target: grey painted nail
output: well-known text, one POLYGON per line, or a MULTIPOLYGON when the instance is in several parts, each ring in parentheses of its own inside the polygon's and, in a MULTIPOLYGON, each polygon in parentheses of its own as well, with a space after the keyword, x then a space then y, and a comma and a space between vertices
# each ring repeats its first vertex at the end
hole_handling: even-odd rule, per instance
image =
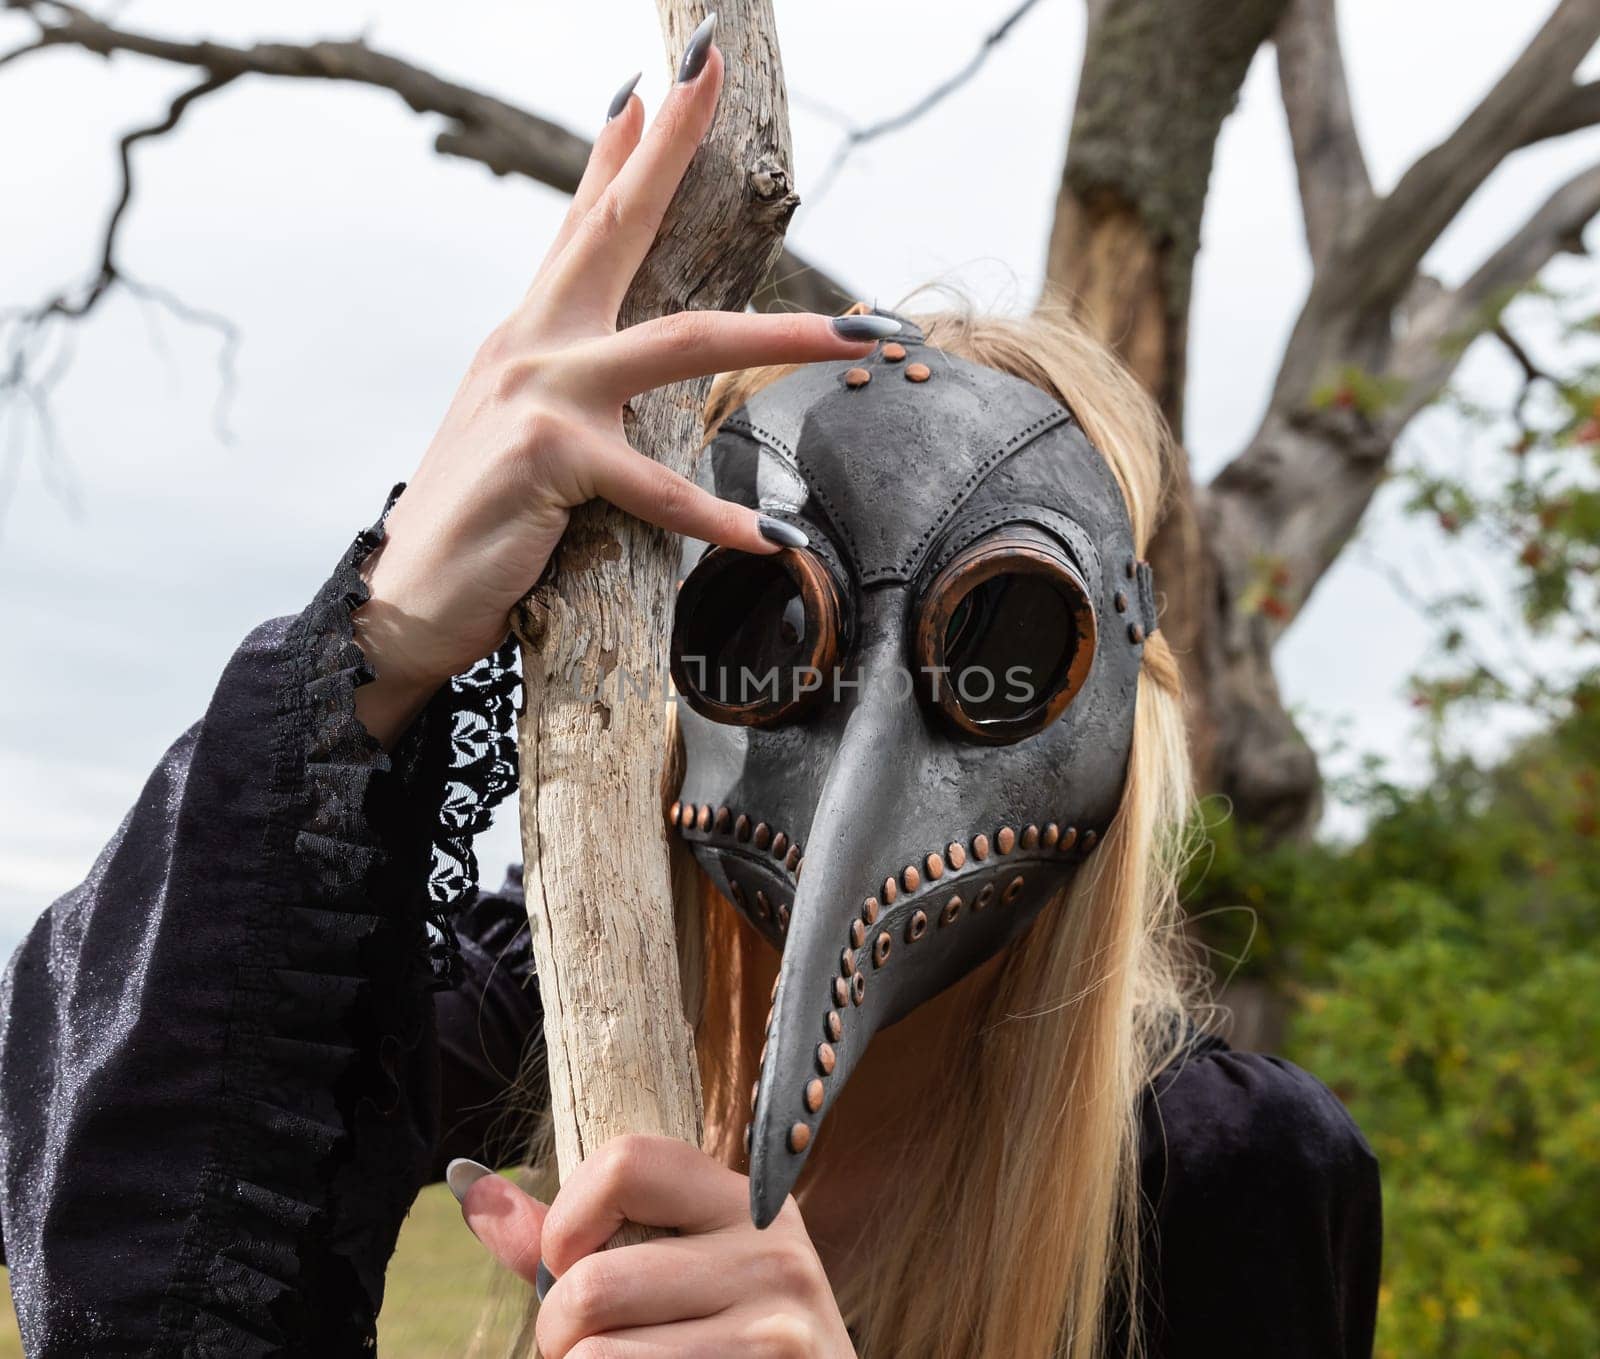
POLYGON ((643 72, 635 72, 619 89, 613 97, 608 107, 606 118, 607 122, 611 121, 624 110, 637 84, 641 78, 643 72))
POLYGON ((838 335, 848 340, 862 341, 884 339, 901 331, 902 323, 894 318, 875 315, 858 314, 833 318, 831 324, 838 335))
POLYGON ((463 1202, 469 1187, 480 1179, 493 1173, 491 1169, 477 1162, 467 1158, 454 1158, 447 1166, 445 1179, 448 1186, 458 1202, 463 1202))
POLYGON ((717 21, 717 13, 713 10, 701 23, 691 35, 685 47, 678 72, 678 83, 687 83, 698 77, 706 63, 717 21))
POLYGON ((791 548, 802 548, 808 545, 809 539, 805 533, 797 527, 765 515, 758 517, 758 530, 763 538, 782 547, 791 548))
POLYGON ((537 1299, 542 1303, 555 1281, 555 1277, 541 1258, 537 1265, 535 1286, 537 1299))

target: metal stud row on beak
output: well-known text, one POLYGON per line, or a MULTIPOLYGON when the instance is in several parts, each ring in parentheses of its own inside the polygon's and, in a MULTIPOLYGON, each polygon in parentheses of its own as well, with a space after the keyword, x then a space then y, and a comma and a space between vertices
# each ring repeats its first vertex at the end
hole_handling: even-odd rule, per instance
MULTIPOLYGON (((1097 832, 1052 824, 1029 824, 1019 832, 1009 824, 998 828, 992 840, 983 832, 972 837, 970 856, 966 845, 954 841, 884 880, 880 896, 868 896, 848 929, 848 944, 841 949, 839 975, 830 980, 830 1006, 824 1017, 824 1037, 816 1051, 817 1076, 809 1077, 801 1095, 807 1114, 819 1114, 826 1101, 826 1079, 836 1070, 837 1056, 833 1044, 841 1040, 844 1028, 841 1010, 864 1003, 867 982, 856 955, 866 946, 869 928, 877 924, 883 906, 893 906, 902 892, 915 893, 974 863, 985 863, 994 852, 1004 857, 1019 848, 1028 854, 1087 852, 1097 843, 1097 832)), ((792 872, 799 861, 799 846, 791 846, 782 831, 774 835, 764 822, 753 826, 743 813, 734 820, 727 809, 673 803, 670 819, 684 828, 713 826, 723 833, 732 823, 735 838, 772 851, 792 872)), ((1025 889, 1025 877, 1018 873, 999 891, 993 882, 984 884, 969 903, 974 912, 984 912, 998 900, 1003 905, 1015 904, 1025 889)), ((906 945, 914 945, 925 937, 931 925, 928 912, 918 907, 907 915, 902 932, 906 945)), ((873 969, 885 967, 893 956, 894 936, 886 929, 877 932, 871 947, 873 969)), ((794 1155, 808 1149, 813 1133, 810 1123, 797 1121, 791 1125, 786 1144, 794 1155)), ((953 893, 937 912, 940 927, 953 925, 967 905, 960 893, 953 893)), ((756 914, 764 920, 771 908, 763 893, 756 893, 756 914)), ((746 1128, 746 1153, 750 1150, 751 1128, 746 1128)), ((734 885, 736 903, 743 905, 740 889, 734 885)), ((760 1082, 752 1089, 752 1113, 760 1082)))

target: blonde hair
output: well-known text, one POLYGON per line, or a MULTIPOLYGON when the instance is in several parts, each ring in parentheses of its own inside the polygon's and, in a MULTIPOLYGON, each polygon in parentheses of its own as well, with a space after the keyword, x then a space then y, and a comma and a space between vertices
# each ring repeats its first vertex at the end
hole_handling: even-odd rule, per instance
MULTIPOLYGON (((838 1286, 841 1309, 867 1359, 1085 1359, 1105 1353, 1119 1318, 1133 1322, 1126 1352, 1138 1349, 1139 1110, 1146 1083, 1179 1051, 1185 1035, 1188 981, 1176 958, 1177 883, 1190 796, 1189 765, 1178 666, 1159 631, 1146 643, 1128 772, 1119 813, 1073 885, 1009 951, 941 1063, 949 1087, 916 1137, 917 1164, 901 1177, 893 1231, 838 1286)), ((1137 550, 1142 556, 1165 507, 1172 452, 1166 427, 1150 398, 1108 350, 1065 315, 1006 319, 959 309, 913 318, 937 348, 1029 380, 1066 405, 1111 466, 1127 503, 1137 550)), ((675 865, 686 1007, 695 1026, 705 1099, 707 1152, 731 1166, 743 1165, 742 1135, 766 1010, 762 944, 679 848, 675 865)), ((724 376, 713 388, 706 415, 708 433, 758 389, 791 370, 767 367, 724 376)), ((831 1159, 825 1131, 798 1189, 826 1174, 831 1159)))

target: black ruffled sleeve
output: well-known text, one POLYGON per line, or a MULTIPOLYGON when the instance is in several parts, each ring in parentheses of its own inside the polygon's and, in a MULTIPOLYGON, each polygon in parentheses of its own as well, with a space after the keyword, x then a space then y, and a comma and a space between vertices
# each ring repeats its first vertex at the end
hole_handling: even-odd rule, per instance
POLYGON ((229 661, 204 718, 170 748, 88 877, 41 916, 10 962, 0 995, 0 1210, 18 1320, 29 1355, 349 1353, 371 1349, 385 1266, 404 1214, 430 1169, 439 1135, 440 1082, 433 993, 460 970, 449 914, 475 896, 470 838, 516 778, 511 720, 516 678, 509 644, 435 697, 390 759, 355 718, 354 692, 372 677, 352 636, 351 611, 367 597, 357 567, 382 538, 378 528, 362 532, 305 613, 258 627, 229 661))
POLYGON ((1142 1311, 1149 1354, 1166 1359, 1191 1359, 1224 1354, 1236 1359, 1369 1359, 1373 1345, 1381 1251, 1381 1205, 1377 1162, 1363 1136, 1336 1096, 1312 1076, 1282 1059, 1231 1050, 1216 1038, 1202 1038, 1184 1062, 1158 1079, 1143 1106, 1141 1150, 1146 1219, 1142 1311))

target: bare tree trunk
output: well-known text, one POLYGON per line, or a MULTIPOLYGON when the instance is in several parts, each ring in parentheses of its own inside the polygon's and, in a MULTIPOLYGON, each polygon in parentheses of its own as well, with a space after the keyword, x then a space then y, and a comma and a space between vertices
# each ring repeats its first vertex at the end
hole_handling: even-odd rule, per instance
MULTIPOLYGON (((1254 57, 1283 13, 1287 0, 1102 0, 1091 7, 1084 62, 1048 254, 1046 304, 1065 302, 1118 354, 1158 400, 1175 434, 1181 439, 1192 275, 1216 140, 1254 57)), ((1172 503, 1149 553, 1164 606, 1162 627, 1184 667, 1192 702, 1189 726, 1193 753, 1206 786, 1229 785, 1231 771, 1216 758, 1215 715, 1208 700, 1224 662, 1212 630, 1217 583, 1199 507, 1184 464, 1172 503)), ((1282 712, 1274 690, 1264 696, 1266 712, 1282 712)), ((1314 762, 1296 775, 1317 780, 1314 762)))
MULTIPOLYGON (((692 1037, 682 1009, 661 782, 666 751, 665 656, 678 551, 670 536, 597 502, 576 512, 547 579, 518 613, 528 700, 520 731, 525 882, 545 1023, 556 1147, 563 1176, 607 1138, 626 1132, 660 1133, 700 1144, 701 1108, 692 1037)), ((717 39, 726 57, 726 80, 715 125, 684 180, 672 210, 623 307, 622 325, 687 308, 742 308, 778 256, 785 226, 798 201, 790 189, 787 107, 770 0, 736 0, 721 7, 717 39)), ((705 381, 655 391, 632 402, 628 436, 635 447, 688 474, 699 449, 705 381)), ((667 51, 676 55, 702 16, 687 0, 659 0, 667 51)))

